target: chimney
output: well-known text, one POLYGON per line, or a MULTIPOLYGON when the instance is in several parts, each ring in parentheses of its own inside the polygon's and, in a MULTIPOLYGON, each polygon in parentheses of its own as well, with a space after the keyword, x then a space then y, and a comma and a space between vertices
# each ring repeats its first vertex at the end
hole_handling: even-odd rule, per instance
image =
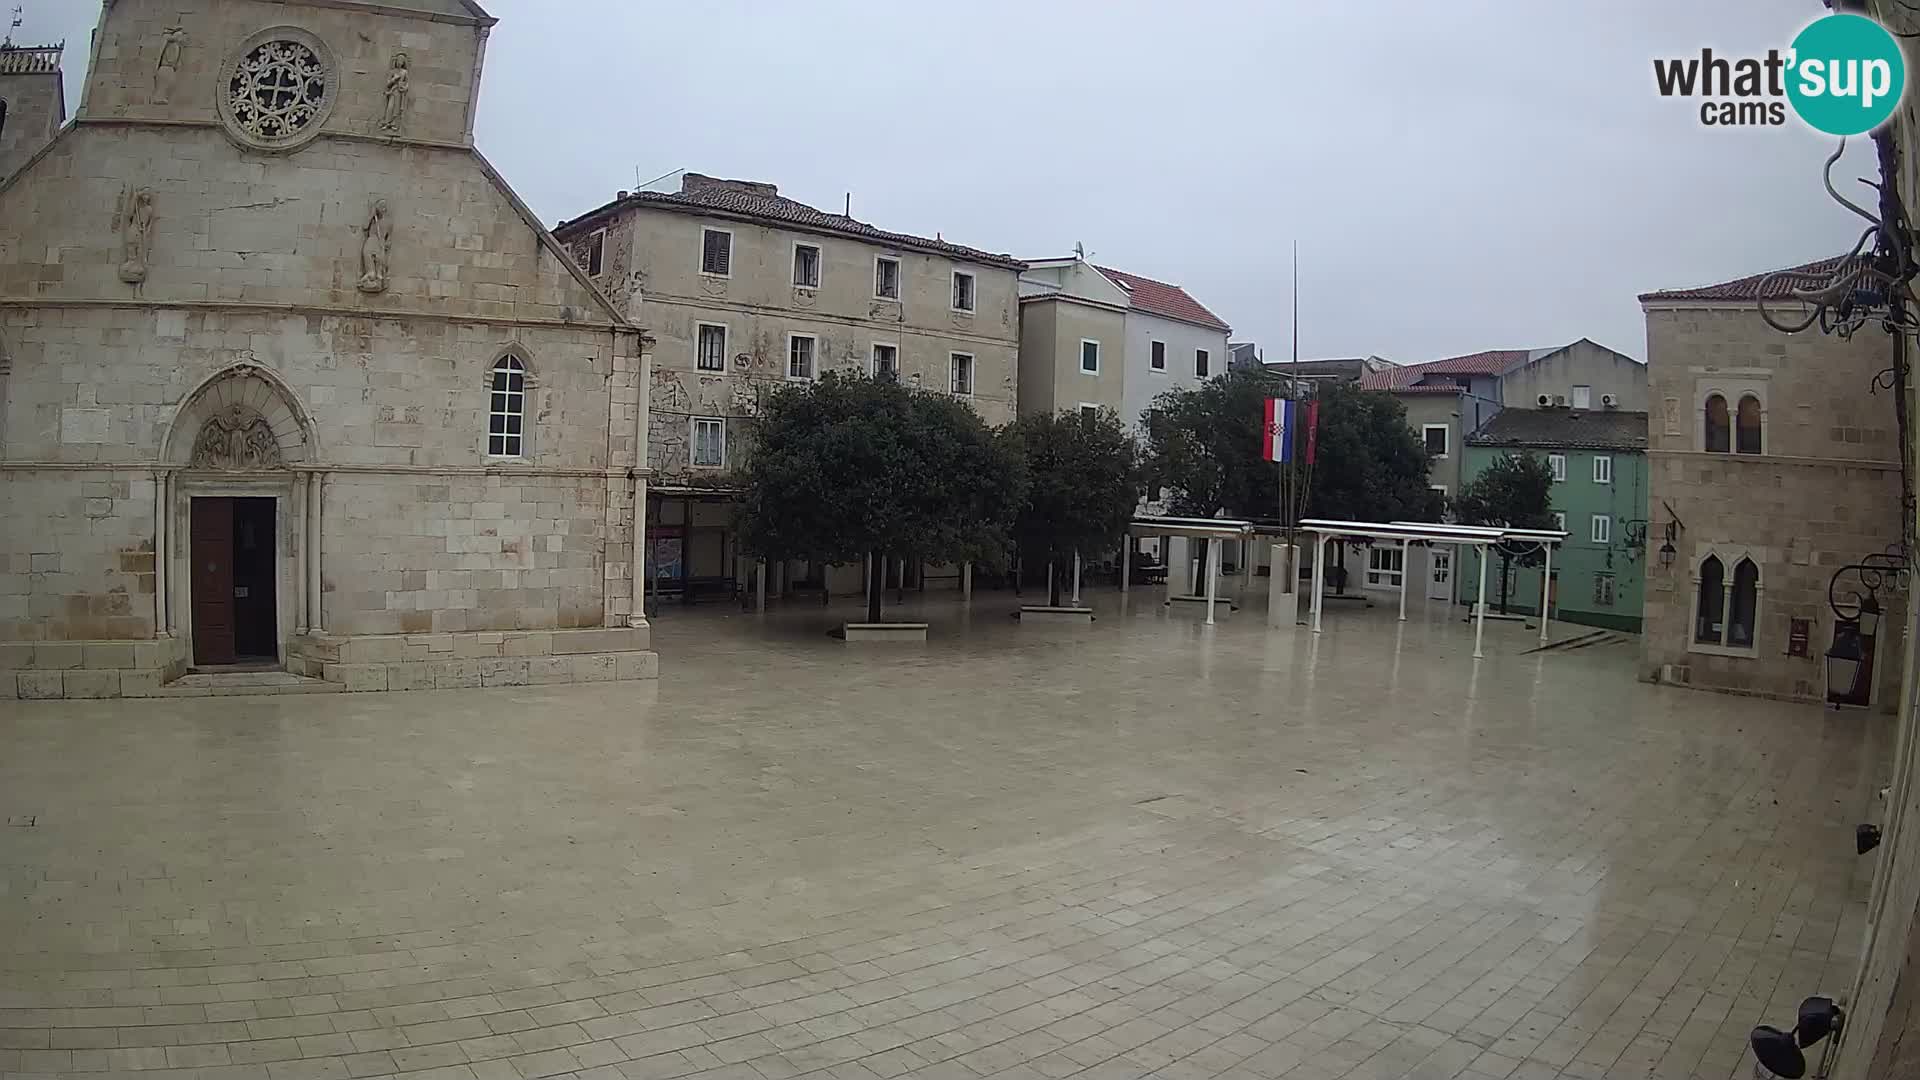
POLYGON ((714 191, 726 191, 769 198, 778 197, 777 186, 770 183, 716 178, 693 172, 687 172, 682 177, 681 194, 692 194, 714 191))
POLYGON ((629 192, 625 190, 621 190, 617 192, 616 200, 624 200, 629 197, 629 192))

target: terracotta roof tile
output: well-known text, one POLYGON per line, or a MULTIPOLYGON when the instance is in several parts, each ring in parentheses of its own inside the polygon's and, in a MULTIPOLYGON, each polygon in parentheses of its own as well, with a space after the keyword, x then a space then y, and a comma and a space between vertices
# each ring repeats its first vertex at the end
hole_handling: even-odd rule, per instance
POLYGON ((1814 287, 1827 284, 1845 261, 1845 256, 1836 256, 1777 271, 1770 271, 1706 286, 1658 291, 1641 294, 1638 298, 1641 302, 1686 300, 1701 301, 1752 302, 1761 299, 1761 284, 1767 282, 1767 299, 1783 299, 1789 297, 1791 289, 1814 287))
POLYGON ((1566 449, 1603 449, 1627 451, 1646 451, 1648 444, 1648 413, 1642 412, 1609 410, 1533 409, 1508 408, 1501 411, 1466 440, 1468 445, 1495 447, 1503 446, 1566 449))
POLYGON ((1489 350, 1416 365, 1400 366, 1367 373, 1361 380, 1361 389, 1419 393, 1458 393, 1463 388, 1444 381, 1430 385, 1422 385, 1426 378, 1433 375, 1499 375, 1526 361, 1533 351, 1523 350, 1489 350))
POLYGON ((1128 292, 1132 305, 1146 312, 1227 332, 1231 327, 1192 297, 1179 286, 1143 277, 1103 266, 1095 266, 1100 273, 1119 284, 1128 292))

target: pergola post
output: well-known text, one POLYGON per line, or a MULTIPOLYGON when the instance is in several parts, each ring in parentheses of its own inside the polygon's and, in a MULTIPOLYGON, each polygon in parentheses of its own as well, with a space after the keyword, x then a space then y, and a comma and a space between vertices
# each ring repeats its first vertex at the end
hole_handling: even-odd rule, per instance
POLYGON ((1483 658, 1482 642, 1486 601, 1486 584, 1488 569, 1488 545, 1484 543, 1477 544, 1480 560, 1478 579, 1478 597, 1475 620, 1475 647, 1473 655, 1475 659, 1483 658))
POLYGON ((1074 555, 1073 564, 1072 590, 1071 603, 1076 606, 1080 604, 1081 598, 1082 556, 1077 550, 1074 555))
POLYGON ((1176 576, 1172 559, 1171 536, 1162 536, 1160 540, 1161 560, 1165 568, 1165 583, 1166 605, 1171 606, 1175 593, 1175 586, 1176 576))
POLYGON ((756 609, 758 614, 765 614, 767 602, 767 587, 768 567, 765 559, 759 559, 756 564, 755 573, 756 597, 756 609))
POLYGON ((971 602, 973 567, 971 560, 962 563, 961 576, 962 600, 971 602))
POLYGON ((1206 597, 1207 610, 1206 623, 1212 626, 1215 622, 1215 606, 1219 573, 1223 543, 1216 541, 1208 544, 1208 556, 1206 562, 1206 574, 1207 578, 1206 597))
POLYGON ((1311 629, 1314 634, 1321 633, 1325 567, 1325 548, 1327 535, 1316 533, 1314 567, 1312 582, 1313 594, 1311 598, 1312 625, 1311 629))
POLYGON ((1130 576, 1131 553, 1133 546, 1133 538, 1129 533, 1124 539, 1122 551, 1122 570, 1120 582, 1120 590, 1124 596, 1129 590, 1130 576))
POLYGON ((1406 604, 1407 582, 1410 575, 1409 550, 1409 541, 1403 538, 1400 543, 1401 564, 1399 598, 1399 621, 1406 622, 1406 604))
POLYGON ((1543 544, 1545 551, 1545 563, 1542 580, 1540 608, 1540 641, 1544 646, 1549 640, 1549 605, 1553 544, 1543 544))

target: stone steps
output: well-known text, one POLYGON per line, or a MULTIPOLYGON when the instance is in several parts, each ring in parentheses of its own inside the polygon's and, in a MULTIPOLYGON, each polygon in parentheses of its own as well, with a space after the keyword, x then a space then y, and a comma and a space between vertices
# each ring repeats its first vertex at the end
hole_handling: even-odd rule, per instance
POLYGON ((343 692, 348 688, 343 684, 276 670, 271 671, 200 672, 190 673, 160 687, 152 696, 177 697, 263 695, 343 692))

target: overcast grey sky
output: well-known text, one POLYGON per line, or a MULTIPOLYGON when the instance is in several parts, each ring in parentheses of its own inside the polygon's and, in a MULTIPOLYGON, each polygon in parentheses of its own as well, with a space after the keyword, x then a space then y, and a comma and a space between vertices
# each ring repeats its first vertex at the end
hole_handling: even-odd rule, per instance
MULTIPOLYGON (((1523 5, 1487 0, 1385 0, 1375 3, 1062 0, 977 0, 957 19, 928 4, 481 0, 501 21, 489 40, 477 142, 549 226, 675 168, 775 182, 783 194, 833 210, 851 190, 856 218, 1025 258, 1064 255, 1080 240, 1099 262, 1182 285, 1275 359, 1290 351, 1289 242, 1300 243, 1300 350, 1305 357, 1376 353, 1407 364, 1486 348, 1538 347, 1588 337, 1640 358, 1646 354, 1638 292, 1723 279, 1837 253, 1858 233, 1819 185, 1829 141, 1799 126, 1715 130, 1700 125, 1696 104, 1656 96, 1653 57, 1764 53, 1825 11, 1817 0, 1591 0, 1523 5)), ((30 9, 19 39, 68 38, 69 93, 77 103, 93 0, 22 0, 30 9)), ((1864 143, 1848 153, 1856 176, 1872 165, 1864 143)))

